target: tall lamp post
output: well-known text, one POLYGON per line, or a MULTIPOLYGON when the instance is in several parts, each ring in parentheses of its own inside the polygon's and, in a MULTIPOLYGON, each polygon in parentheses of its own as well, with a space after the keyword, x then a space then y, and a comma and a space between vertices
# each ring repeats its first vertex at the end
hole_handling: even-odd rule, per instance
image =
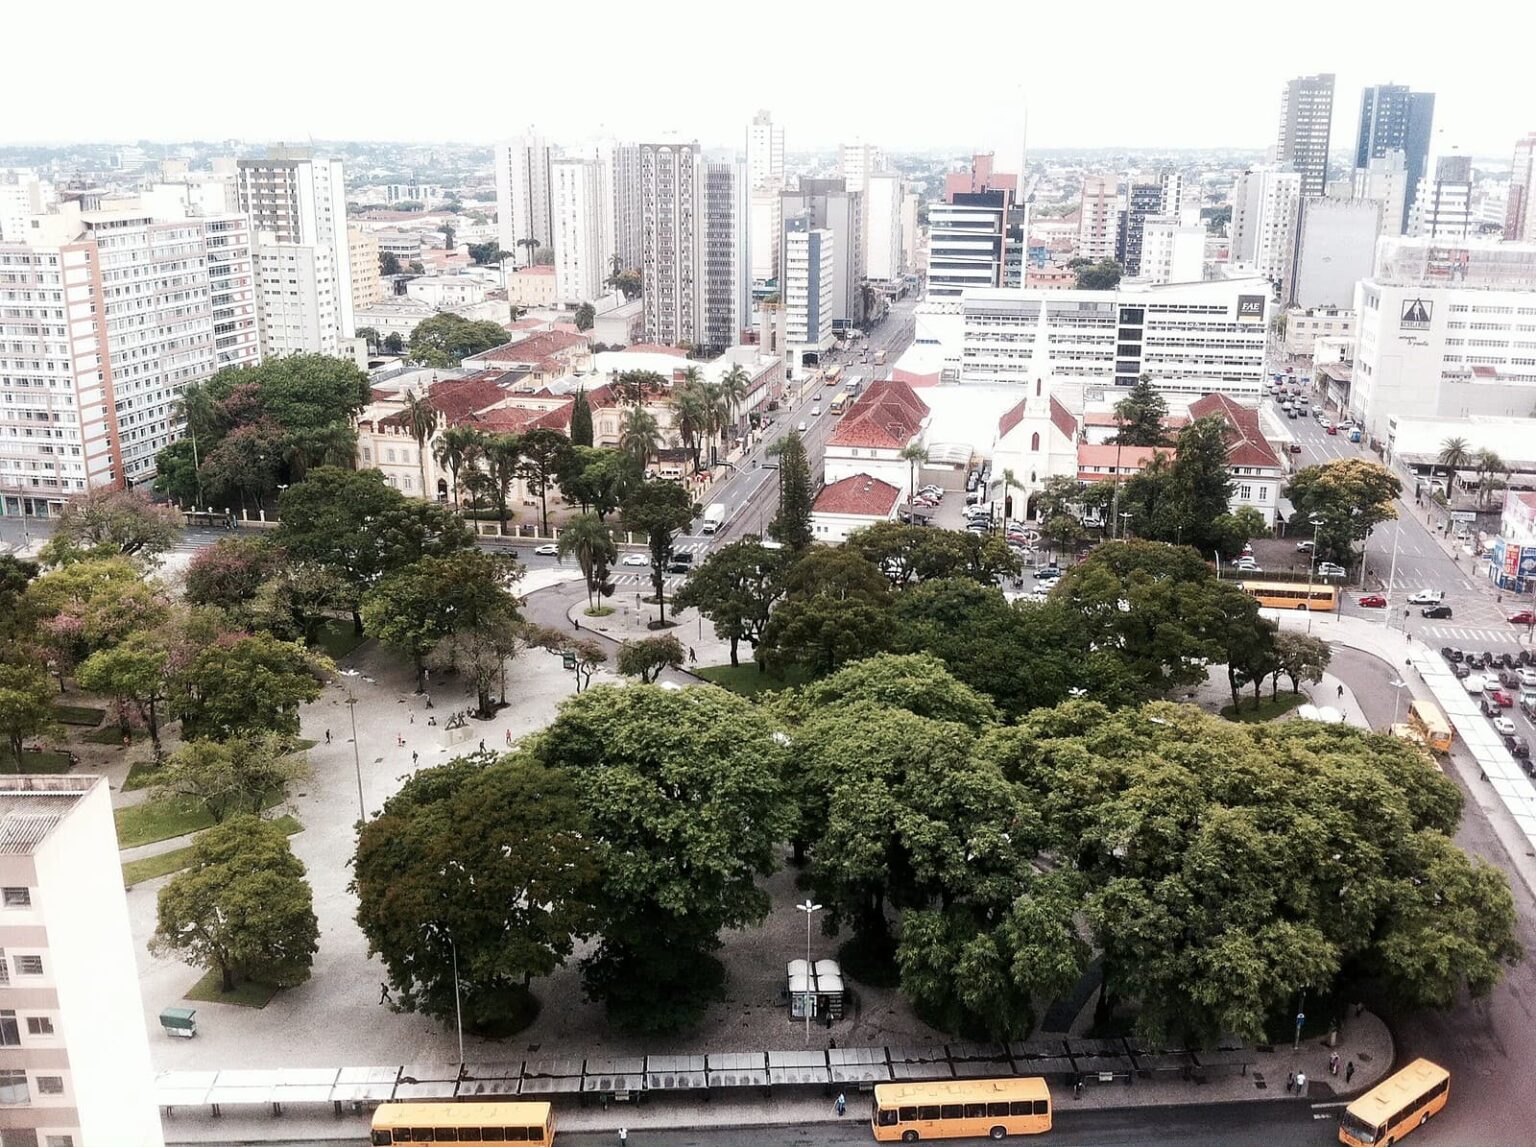
POLYGON ((806 972, 804 1008, 805 1026, 805 1044, 809 1045, 812 1003, 811 982, 811 922, 813 914, 824 906, 814 903, 808 898, 805 902, 796 905, 796 909, 805 913, 806 925, 806 972))
POLYGON ((461 1066, 465 1063, 462 1021, 460 981, 456 953, 456 946, 450 933, 440 925, 429 923, 423 926, 423 931, 427 931, 446 940, 450 948, 454 984, 456 1024, 459 1054, 459 1062, 461 1066))
POLYGON ((1320 527, 1325 520, 1319 515, 1314 515, 1309 519, 1314 526, 1313 550, 1310 556, 1307 601, 1307 621, 1306 632, 1310 635, 1312 624, 1312 592, 1318 557, 1318 547, 1320 527))
POLYGON ((347 704, 349 711, 352 739, 354 751, 354 760, 359 806, 359 823, 365 822, 366 818, 361 777, 360 757, 355 716, 355 707, 357 703, 357 699, 349 687, 347 693, 347 704))
POLYGON ((1389 685, 1394 688, 1394 713, 1393 724, 1396 725, 1399 717, 1402 691, 1408 684, 1407 680, 1395 679, 1389 682, 1389 685))

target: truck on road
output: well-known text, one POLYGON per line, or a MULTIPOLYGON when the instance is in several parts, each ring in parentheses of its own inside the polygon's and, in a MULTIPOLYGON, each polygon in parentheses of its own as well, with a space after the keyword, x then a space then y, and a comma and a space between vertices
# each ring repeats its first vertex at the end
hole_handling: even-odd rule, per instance
POLYGON ((701 534, 710 535, 715 534, 723 524, 726 516, 726 506, 722 503, 713 503, 707 507, 704 513, 701 529, 701 534))

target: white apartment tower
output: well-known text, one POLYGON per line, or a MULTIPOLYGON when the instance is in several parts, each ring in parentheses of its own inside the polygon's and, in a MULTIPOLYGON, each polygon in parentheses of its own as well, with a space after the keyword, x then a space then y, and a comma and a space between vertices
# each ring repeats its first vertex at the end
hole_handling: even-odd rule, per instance
POLYGON ((902 230, 902 213, 904 189, 901 177, 894 174, 871 174, 866 181, 865 208, 866 230, 866 274, 871 281, 890 282, 900 279, 906 269, 903 259, 902 230))
POLYGON ((836 239, 831 229, 815 227, 811 211, 805 211, 784 220, 784 261, 781 298, 785 309, 785 338, 789 356, 788 367, 791 377, 798 377, 806 354, 818 356, 833 344, 834 339, 832 319, 835 294, 836 239))
POLYGON ((1301 193, 1304 197, 1325 195, 1335 76, 1330 73, 1299 77, 1288 82, 1283 94, 1277 137, 1275 163, 1302 175, 1301 193))
POLYGON ((53 187, 28 170, 0 170, 0 241, 18 242, 24 239, 29 216, 44 212, 54 200, 53 187))
POLYGON ((556 300, 563 305, 575 305, 597 299, 603 292, 603 284, 608 274, 608 257, 605 252, 606 225, 603 168, 598 160, 561 158, 553 161, 550 166, 552 225, 556 300))
POLYGON ((873 144, 859 142, 839 145, 838 165, 837 174, 844 179, 849 190, 863 190, 869 177, 884 169, 883 152, 873 144))
POLYGON ((374 306, 384 296, 380 266, 380 246, 378 238, 371 232, 356 228, 348 227, 348 249, 354 314, 374 306))
POLYGON ((308 244, 276 241, 269 231, 258 235, 254 254, 259 285, 258 306, 263 357, 273 357, 299 353, 341 354, 339 299, 336 293, 335 255, 331 248, 308 244))
MULTIPOLYGON (((215 347, 215 369, 237 366, 253 366, 261 361, 259 334, 259 283, 248 219, 241 213, 208 216, 201 220, 204 228, 215 347)), ((373 280, 378 284, 377 261, 375 257, 373 280)))
POLYGON ((768 110, 760 110, 747 127, 747 184, 753 189, 774 184, 782 187, 785 177, 785 136, 783 126, 774 124, 768 110))
POLYGON ((164 1138, 153 1090, 153 1077, 107 780, 99 776, 19 776, 0 778, 0 1111, 0 1142, 55 1147, 132 1144, 136 1147, 162 1147, 164 1138))
POLYGON ((521 266, 531 265, 536 246, 550 246, 552 229, 550 183, 551 147, 545 139, 531 133, 497 144, 494 153, 494 170, 497 192, 498 244, 521 266))
POLYGON ((701 152, 697 142, 640 143, 640 198, 642 206, 641 257, 644 338, 648 342, 670 345, 699 341, 702 295, 700 241, 702 202, 700 183, 701 152))
POLYGON ((1244 171, 1235 182, 1232 194, 1230 261, 1251 269, 1253 273, 1278 284, 1284 280, 1289 268, 1304 177, 1300 172, 1281 170, 1266 165, 1244 171))
POLYGON ((608 217, 604 247, 608 264, 604 273, 605 282, 612 269, 612 260, 617 256, 622 269, 639 270, 641 263, 642 210, 640 196, 640 151, 636 145, 603 139, 596 144, 595 153, 602 167, 603 186, 608 217))
POLYGON ((1077 255, 1095 262, 1114 258, 1118 217, 1118 195, 1117 178, 1110 176, 1084 176, 1080 213, 1077 255))
POLYGON ((1444 156, 1437 161, 1434 179, 1422 181, 1410 211, 1410 229, 1414 237, 1457 240, 1467 239, 1476 233, 1472 209, 1473 184, 1471 158, 1463 155, 1444 156))
POLYGON ((754 284, 765 285, 778 276, 781 254, 782 208, 780 196, 785 184, 784 151, 784 128, 774 124, 768 111, 762 109, 748 125, 746 144, 747 168, 747 243, 750 279, 754 284))
POLYGON ((701 170, 703 205, 700 245, 702 261, 702 290, 701 321, 698 342, 718 354, 739 343, 749 315, 749 286, 747 272, 747 166, 743 163, 705 163, 701 170))

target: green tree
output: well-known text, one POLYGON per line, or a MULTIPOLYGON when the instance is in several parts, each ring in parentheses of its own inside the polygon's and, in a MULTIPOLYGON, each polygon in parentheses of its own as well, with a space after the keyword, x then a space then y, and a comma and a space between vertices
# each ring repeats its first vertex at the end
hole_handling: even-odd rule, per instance
POLYGON ((320 694, 320 677, 332 668, 328 659, 264 634, 244 635, 202 649, 178 674, 172 707, 181 719, 184 739, 226 740, 266 731, 293 737, 299 733, 298 705, 315 700, 320 694))
POLYGON ((508 253, 502 250, 496 241, 476 244, 468 244, 467 251, 473 263, 480 266, 487 266, 500 263, 504 258, 510 257, 508 253))
POLYGON ((1302 521, 1320 520, 1317 530, 1318 551, 1315 556, 1349 565, 1354 560, 1352 542, 1364 540, 1377 524, 1398 517, 1395 503, 1402 490, 1401 481, 1385 465, 1357 458, 1345 458, 1303 468, 1294 475, 1285 490, 1295 509, 1295 519, 1302 521))
MULTIPOLYGON (((158 632, 136 631, 116 646, 95 652, 80 665, 76 675, 79 686, 88 692, 112 696, 118 703, 120 715, 126 715, 126 706, 133 705, 150 734, 155 758, 159 759, 162 750, 159 727, 159 712, 168 695, 171 672, 170 647, 158 632)), ((120 730, 126 738, 129 732, 124 721, 120 719, 120 730)))
POLYGON ((1443 439, 1437 459, 1438 464, 1446 469, 1446 492, 1449 497, 1453 492, 1457 473, 1470 467, 1474 456, 1467 440, 1459 435, 1443 439))
POLYGON ((379 268, 381 276, 387 277, 399 275, 403 272, 399 259, 395 254, 388 252, 381 252, 379 258, 379 268))
POLYGON ((489 436, 484 443, 484 457, 486 465, 487 487, 497 514, 501 533, 506 534, 509 515, 509 500, 513 485, 518 475, 522 454, 522 437, 514 433, 502 433, 489 436))
POLYGON ((487 435, 476 426, 448 426, 438 437, 434 447, 434 456, 438 463, 449 470, 452 482, 452 492, 455 505, 460 505, 460 473, 467 467, 473 467, 483 453, 487 435))
POLYGON ((673 538, 678 531, 686 528, 693 520, 693 504, 685 489, 676 483, 660 480, 641 482, 631 491, 623 507, 624 522, 626 530, 646 535, 651 558, 651 576, 658 606, 658 620, 665 623, 664 573, 672 555, 673 538))
POLYGON ((573 322, 578 331, 585 332, 591 330, 595 323, 596 314, 595 309, 590 302, 583 302, 575 311, 573 322))
POLYGON ((719 396, 725 407, 728 425, 732 428, 739 427, 741 412, 751 388, 751 378, 743 366, 738 363, 732 365, 721 377, 718 384, 719 396))
POLYGON ((260 816, 270 794, 283 791, 289 783, 309 776, 308 759, 286 738, 266 731, 225 741, 189 740, 172 753, 161 768, 152 791, 154 799, 189 799, 204 808, 217 824, 241 812, 260 816))
POLYGON ((0 663, 0 731, 5 735, 18 772, 26 772, 23 751, 25 740, 30 737, 55 735, 59 732, 52 705, 52 690, 46 673, 40 668, 25 663, 0 663))
POLYGON ((441 369, 457 367, 464 358, 477 355, 507 342, 507 329, 497 322, 469 320, 450 312, 442 312, 423 320, 413 329, 409 343, 410 360, 425 366, 441 369))
POLYGON ((903 447, 899 453, 900 458, 908 462, 909 466, 909 476, 908 499, 909 503, 917 488, 917 468, 929 461, 928 449, 919 442, 913 442, 903 447))
POLYGON ((75 495, 68 500, 55 520, 53 533, 40 552, 43 561, 51 565, 63 564, 85 557, 129 556, 152 563, 173 546, 181 534, 182 518, 173 508, 154 504, 143 494, 135 491, 103 489, 75 495))
POLYGON ((584 512, 591 511, 601 520, 621 506, 626 499, 630 489, 642 479, 642 471, 636 460, 619 448, 574 446, 563 458, 563 467, 557 476, 558 485, 565 499, 580 506, 584 512))
POLYGON ((171 955, 220 974, 221 991, 232 991, 242 979, 280 987, 293 987, 309 979, 314 954, 318 949, 318 925, 303 863, 293 856, 283 829, 249 815, 239 815, 204 832, 194 839, 191 865, 160 890, 156 930, 150 947, 159 954, 171 955))
POLYGON ((643 684, 656 682, 663 670, 670 668, 680 668, 685 660, 684 648, 676 636, 668 634, 634 640, 627 640, 622 643, 618 652, 617 667, 621 675, 638 677, 643 684))
POLYGON ((596 687, 565 703, 554 723, 530 742, 529 753, 538 762, 571 775, 591 821, 589 837, 601 875, 590 895, 601 940, 595 953, 582 963, 588 997, 604 1002, 615 1023, 649 1032, 678 1031, 694 1024, 718 995, 722 975, 711 954, 720 947, 719 931, 757 923, 766 915, 769 900, 757 880, 774 869, 774 845, 788 825, 779 784, 784 752, 767 717, 746 700, 714 688, 669 691, 654 686, 596 687))
POLYGON ((782 577, 787 561, 784 550, 766 548, 757 539, 747 538, 716 549, 695 568, 674 598, 674 609, 695 608, 712 622, 716 636, 729 642, 731 665, 739 665, 739 644, 743 639, 756 651, 775 605, 782 595, 782 577))
POLYGON ((845 544, 884 573, 895 589, 904 588, 913 582, 954 577, 971 578, 985 585, 994 585, 999 577, 1017 575, 1021 568, 1020 561, 1000 536, 980 536, 967 532, 882 522, 856 530, 845 544))
POLYGON ((1117 287, 1123 274, 1123 266, 1113 259, 1106 259, 1094 263, 1090 263, 1077 269, 1076 288, 1084 290, 1112 290, 1117 287))
POLYGON ((645 410, 637 406, 625 412, 621 422, 619 448, 641 467, 660 448, 661 434, 656 417, 645 410))
POLYGON ((1151 524, 1159 532, 1144 535, 1178 543, 1187 542, 1204 554, 1216 548, 1223 540, 1213 527, 1228 513, 1234 484, 1231 478, 1225 421, 1215 416, 1197 420, 1181 429, 1177 441, 1177 451, 1170 470, 1170 514, 1151 524))
POLYGON ((376 328, 369 326, 363 326, 356 329, 354 333, 356 338, 363 339, 370 352, 377 348, 381 340, 380 332, 376 328))
POLYGON ((558 539, 559 557, 561 561, 573 555, 582 571, 589 598, 589 607, 595 604, 596 595, 608 588, 608 572, 617 558, 617 548, 612 535, 612 530, 593 513, 584 513, 571 520, 561 531, 558 539))
POLYGON ((427 443, 437 431, 440 417, 438 410, 432 405, 427 395, 418 396, 411 388, 406 390, 403 413, 406 431, 416 440, 421 492, 421 497, 428 500, 431 496, 426 475, 426 463, 428 454, 427 443))
POLYGON ((1477 502, 1480 507, 1486 506, 1494 490, 1505 484, 1498 476, 1502 474, 1508 474, 1510 468, 1496 452, 1485 448, 1477 451, 1473 458, 1473 463, 1477 479, 1477 502))
POLYGON ((809 463, 800 434, 792 431, 779 440, 779 489, 778 510, 768 529, 771 537, 798 553, 807 549, 812 542, 811 515, 814 503, 809 463))
POLYGON ((1255 506, 1241 506, 1215 519, 1209 531, 1208 540, 1213 542, 1217 553, 1227 555, 1240 553, 1245 545, 1254 539, 1270 536, 1270 529, 1262 513, 1255 506))
POLYGON ((403 355, 406 350, 406 340, 397 332, 390 332, 385 338, 383 347, 392 355, 403 355))
POLYGON ((556 476, 564 467, 571 450, 570 439, 558 430, 537 427, 527 431, 520 439, 520 460, 517 471, 530 493, 539 498, 542 530, 545 537, 550 534, 547 504, 547 492, 556 481, 556 476))
POLYGON ((262 504, 267 497, 275 493, 280 480, 283 457, 283 430, 274 420, 264 419, 253 424, 236 428, 206 454, 199 472, 202 484, 209 497, 229 509, 237 505, 245 512, 249 503, 262 504))
POLYGON ((578 388, 573 399, 570 420, 570 440, 573 446, 590 447, 594 446, 594 434, 591 407, 584 388, 578 388))
POLYGON ((456 629, 440 640, 428 655, 427 662, 430 668, 461 673, 474 687, 477 700, 476 715, 483 719, 493 718, 497 709, 490 692, 499 681, 502 704, 507 704, 506 663, 520 652, 525 634, 525 627, 512 603, 508 602, 480 614, 470 626, 456 629))
POLYGON ((765 629, 758 650, 759 661, 772 665, 799 664, 818 674, 829 674, 845 663, 886 649, 891 636, 892 594, 882 573, 857 553, 845 548, 812 550, 790 569, 784 581, 788 598, 775 609, 765 629))
POLYGON ((1114 441, 1120 446, 1155 447, 1168 445, 1168 436, 1164 424, 1168 409, 1166 400, 1152 384, 1149 376, 1144 375, 1115 406, 1117 431, 1114 441))
POLYGON ((1273 640, 1276 664, 1272 677, 1273 684, 1272 695, 1277 694, 1279 677, 1283 674, 1290 679, 1293 694, 1300 692, 1300 684, 1304 681, 1314 684, 1320 682, 1331 659, 1332 647, 1324 640, 1303 633, 1281 632, 1275 635, 1273 640))
POLYGON ((399 1007, 449 1021, 456 1013, 455 959, 457 955, 458 1002, 469 1027, 494 1033, 527 1021, 531 979, 552 973, 571 956, 576 938, 589 934, 594 920, 585 894, 598 878, 586 814, 567 772, 550 769, 522 755, 488 763, 483 758, 459 759, 411 777, 359 834, 351 889, 358 898, 357 921, 368 941, 370 955, 382 958, 399 1007))

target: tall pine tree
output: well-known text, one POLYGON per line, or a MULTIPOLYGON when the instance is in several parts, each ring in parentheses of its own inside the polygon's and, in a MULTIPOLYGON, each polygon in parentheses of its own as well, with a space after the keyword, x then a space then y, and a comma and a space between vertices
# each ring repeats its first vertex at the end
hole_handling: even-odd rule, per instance
POLYGON ((573 446, 593 446, 593 426, 590 405, 583 389, 578 389, 574 397, 571 415, 569 439, 573 446))
POLYGON ((780 497, 778 513, 768 529, 772 537, 794 551, 804 551, 812 542, 811 514, 812 508, 812 487, 807 455, 799 433, 791 432, 782 441, 779 462, 780 466, 779 487, 780 497))

